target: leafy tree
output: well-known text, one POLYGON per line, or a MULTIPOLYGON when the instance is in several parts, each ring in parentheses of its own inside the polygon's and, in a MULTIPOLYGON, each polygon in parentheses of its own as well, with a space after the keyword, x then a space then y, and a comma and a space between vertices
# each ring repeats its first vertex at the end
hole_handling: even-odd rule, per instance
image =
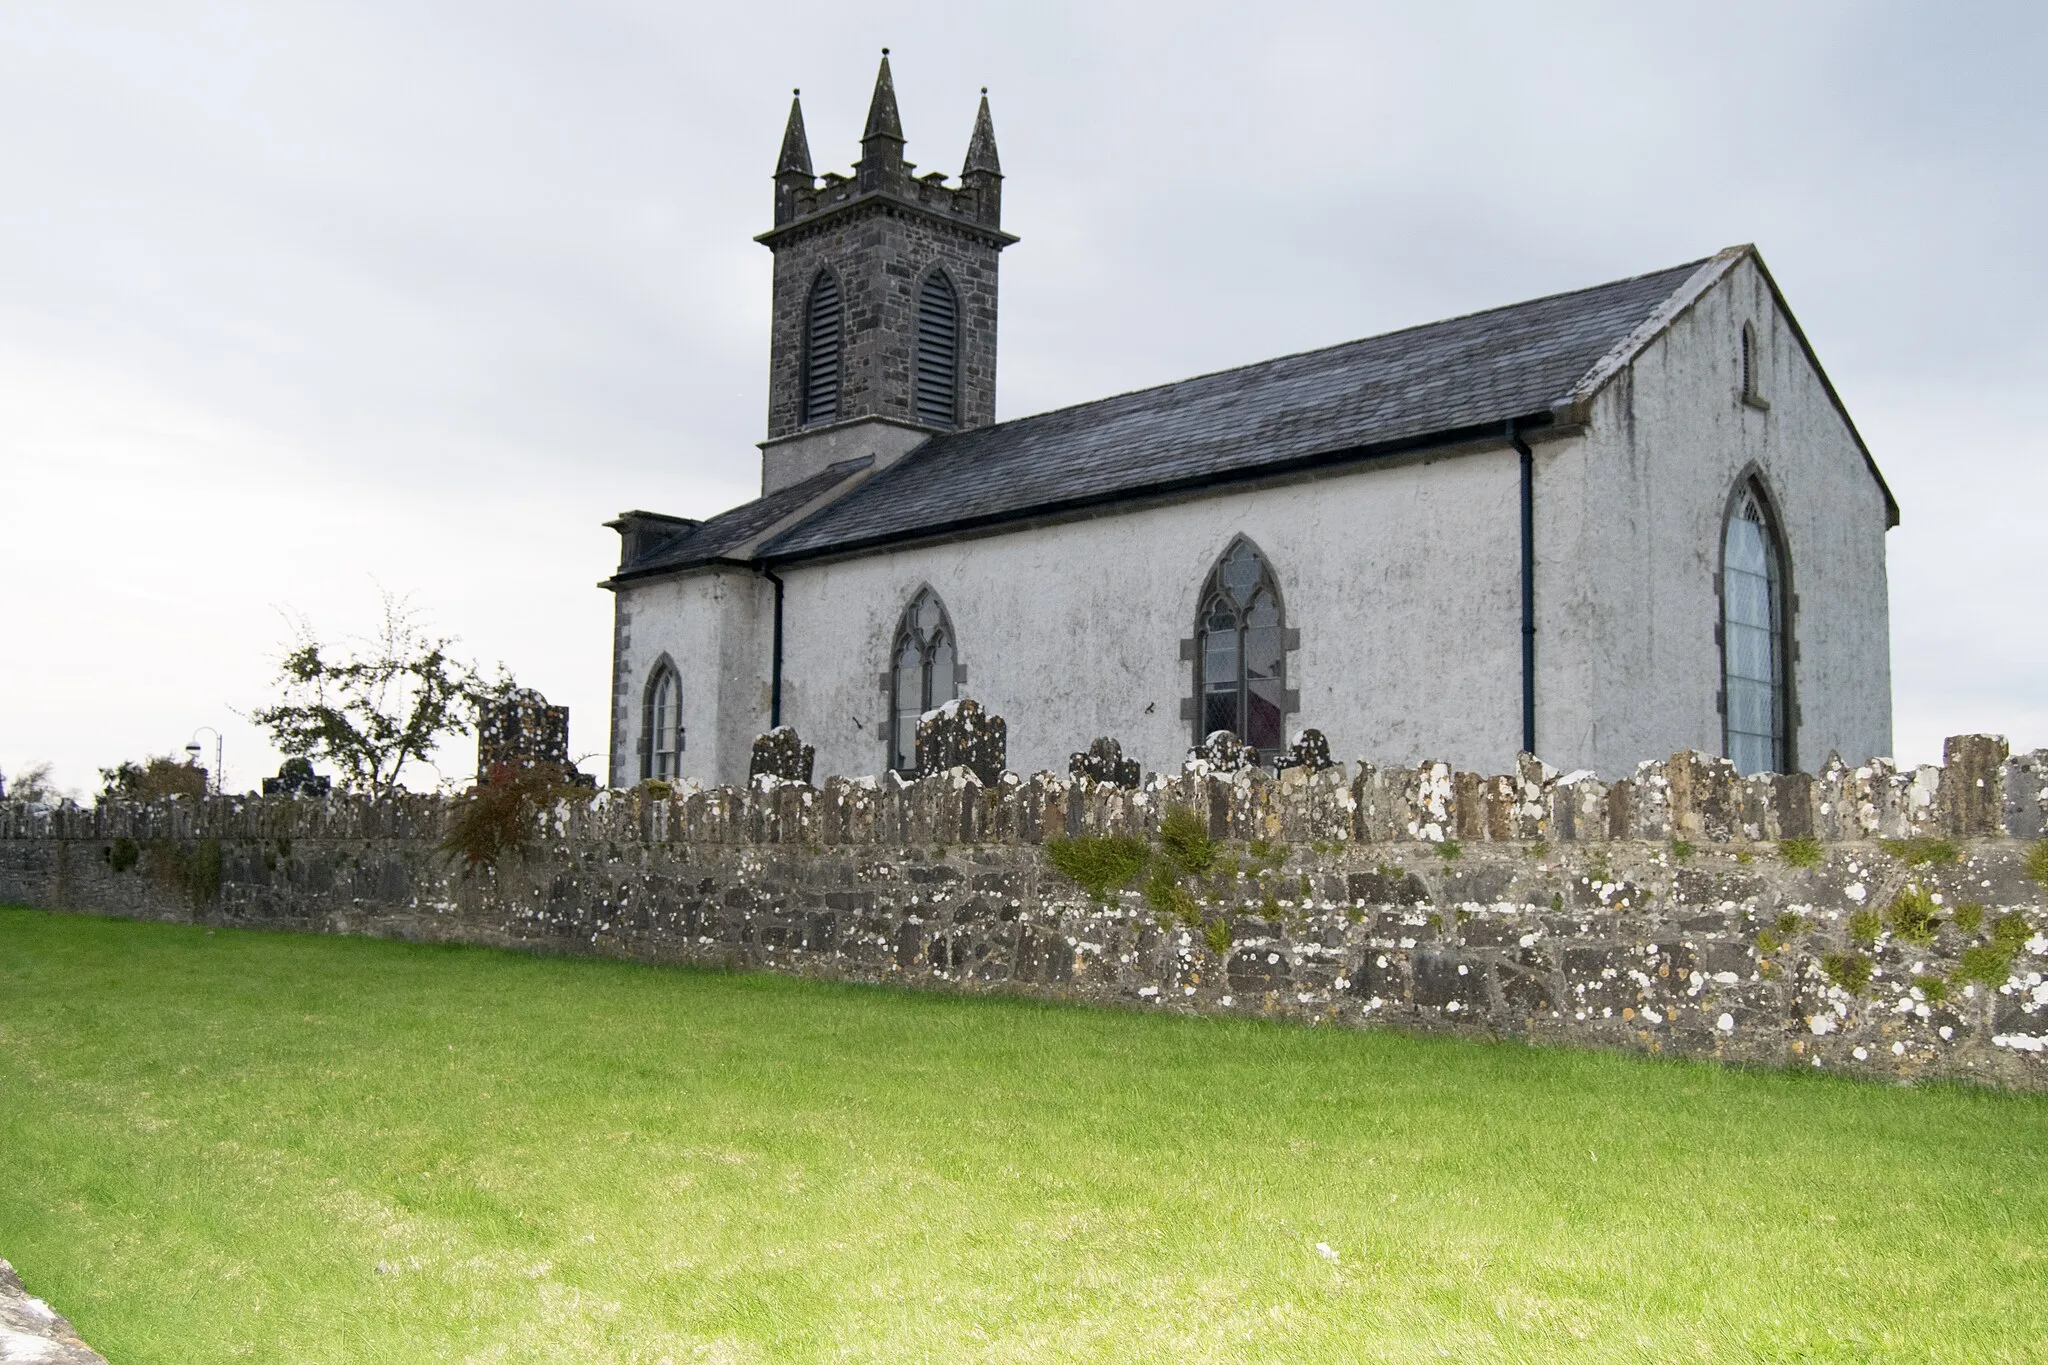
POLYGON ((37 762, 17 771, 11 779, 0 776, 0 793, 4 793, 6 799, 32 804, 55 804, 61 797, 51 780, 52 766, 49 762, 37 762))
POLYGON ((321 641, 302 618, 296 624, 296 642, 281 662, 282 703, 254 711, 249 719, 268 730, 277 749, 290 756, 321 760, 335 769, 342 787, 380 797, 397 788, 406 764, 423 761, 441 739, 472 732, 478 703, 507 694, 515 686, 501 668, 497 679, 486 681, 475 666, 450 652, 457 641, 425 631, 406 601, 385 592, 382 627, 376 637, 337 644, 321 641))
POLYGON ((176 795, 203 798, 208 790, 208 771, 189 762, 168 756, 151 756, 141 763, 123 762, 112 768, 100 769, 104 798, 150 801, 176 795))

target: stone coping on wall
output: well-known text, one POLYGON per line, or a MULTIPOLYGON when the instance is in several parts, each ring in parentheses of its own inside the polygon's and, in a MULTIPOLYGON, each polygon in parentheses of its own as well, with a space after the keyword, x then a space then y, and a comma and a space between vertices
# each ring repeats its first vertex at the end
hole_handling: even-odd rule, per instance
POLYGON ((11 1264, 0 1258, 0 1362, 36 1362, 40 1365, 108 1365, 104 1358, 85 1344, 78 1336, 72 1324, 41 1299, 29 1295, 11 1264))
MULTIPOLYGON (((1562 774, 1525 755, 1514 774, 1487 776, 1431 761, 1411 767, 1344 766, 1219 771, 1198 759, 1132 787, 1081 777, 1003 772, 991 783, 964 766, 916 780, 833 777, 816 786, 764 775, 739 788, 645 785, 563 800, 553 812, 554 831, 567 838, 723 844, 894 845, 1037 843, 1068 836, 1155 836, 1164 813, 1179 806, 1204 814, 1212 837, 1322 844, 1598 842, 1666 839, 1711 845, 1808 839, 1824 843, 1923 838, 2048 838, 2048 749, 2013 756, 2000 736, 1970 735, 1947 740, 1944 764, 1902 768, 1882 758, 1853 766, 1832 758, 1818 773, 1738 775, 1730 761, 1689 751, 1641 764, 1632 775, 1608 784, 1587 773, 1562 774)), ((104 800, 92 807, 0 804, 0 839, 438 838, 446 828, 453 802, 441 796, 402 794, 375 800, 356 796, 173 798, 147 805, 104 800)))

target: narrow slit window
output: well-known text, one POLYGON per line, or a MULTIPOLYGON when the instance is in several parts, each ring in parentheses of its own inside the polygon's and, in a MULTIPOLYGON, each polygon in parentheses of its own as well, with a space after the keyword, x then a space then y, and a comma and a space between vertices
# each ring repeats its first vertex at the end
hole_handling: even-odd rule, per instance
POLYGON ((918 724, 925 713, 957 698, 957 646, 950 621, 941 600, 929 588, 921 590, 902 616, 892 645, 890 767, 902 773, 915 773, 922 767, 916 746, 918 724))
POLYGON ((808 426, 836 420, 839 412, 844 326, 844 302, 839 281, 830 271, 821 271, 813 282, 807 306, 804 354, 802 424, 808 426))
POLYGON ((918 422, 933 426, 952 427, 958 424, 957 406, 959 341, 958 302, 953 288, 943 273, 935 271, 924 279, 919 295, 915 379, 915 405, 918 422))
POLYGON ((1286 629, 1278 586, 1264 557, 1248 541, 1240 538, 1228 549, 1204 585, 1197 627, 1196 744, 1218 730, 1230 731, 1268 758, 1284 747, 1286 629))
POLYGON ((1725 752, 1741 773, 1782 772, 1789 769, 1787 664, 1789 659, 1782 552, 1767 503, 1753 484, 1740 493, 1729 516, 1725 534, 1722 604, 1725 752))

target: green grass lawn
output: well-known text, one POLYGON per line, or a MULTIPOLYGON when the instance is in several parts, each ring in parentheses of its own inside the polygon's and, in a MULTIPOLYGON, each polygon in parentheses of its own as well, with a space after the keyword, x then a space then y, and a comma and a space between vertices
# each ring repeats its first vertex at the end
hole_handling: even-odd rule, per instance
POLYGON ((383 942, 229 932, 0 910, 0 1251, 113 1361, 1262 1360, 2048 1359, 2048 1100, 1396 1036, 1118 1013, 383 942))

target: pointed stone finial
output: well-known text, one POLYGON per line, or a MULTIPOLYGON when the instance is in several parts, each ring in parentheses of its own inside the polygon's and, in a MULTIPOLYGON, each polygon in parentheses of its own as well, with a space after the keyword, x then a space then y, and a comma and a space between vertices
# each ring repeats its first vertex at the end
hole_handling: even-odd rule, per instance
POLYGON ((884 47, 862 141, 864 145, 874 139, 885 138, 901 144, 904 140, 888 57, 888 49, 884 47))
POLYGON ((1001 170, 992 123, 986 87, 983 87, 978 111, 962 171, 963 180, 977 171, 1000 176, 1001 170))
POLYGON ((808 178, 813 177, 813 170, 800 103, 800 89, 793 91, 793 97, 775 174, 796 173, 808 178))

